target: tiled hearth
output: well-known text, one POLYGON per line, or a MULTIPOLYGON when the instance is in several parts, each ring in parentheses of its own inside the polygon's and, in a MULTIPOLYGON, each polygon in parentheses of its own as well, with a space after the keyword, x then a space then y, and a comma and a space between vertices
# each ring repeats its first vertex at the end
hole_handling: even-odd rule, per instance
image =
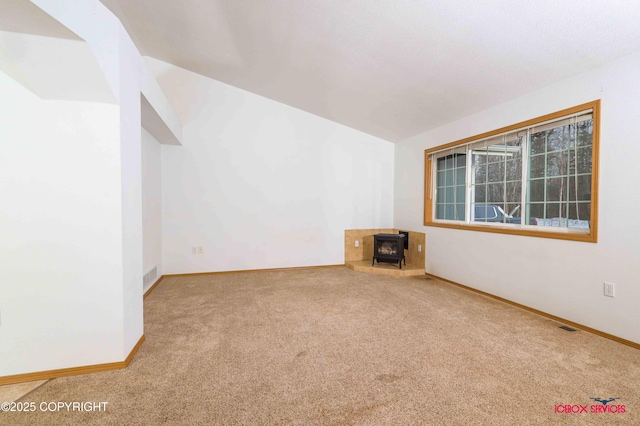
POLYGON ((35 381, 13 384, 0 386, 0 402, 12 402, 17 401, 48 381, 49 380, 38 380, 40 381, 35 381))
POLYGON ((385 233, 398 234, 398 229, 387 228, 383 229, 365 229, 345 230, 345 265, 351 269, 361 272, 397 276, 425 275, 425 271, 424 267, 425 263, 425 234, 423 233, 409 231, 409 247, 405 251, 406 265, 402 264, 402 269, 398 268, 397 264, 385 263, 375 263, 373 267, 371 264, 373 253, 374 238, 373 235, 379 233, 385 233), (419 245, 422 251, 417 251, 419 245), (356 248, 356 240, 359 244, 356 248))

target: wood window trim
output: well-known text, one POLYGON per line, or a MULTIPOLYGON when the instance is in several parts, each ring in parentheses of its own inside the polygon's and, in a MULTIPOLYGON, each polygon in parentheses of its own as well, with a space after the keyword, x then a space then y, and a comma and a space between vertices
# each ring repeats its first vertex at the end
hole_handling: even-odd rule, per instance
POLYGON ((497 129, 424 150, 424 225, 443 228, 475 231, 536 237, 596 243, 598 234, 598 200, 599 164, 600 118, 600 99, 587 103, 497 129), (429 154, 445 149, 451 148, 504 133, 556 119, 592 108, 593 120, 592 163, 590 233, 582 234, 551 230, 546 227, 542 230, 534 230, 530 228, 515 228, 496 225, 438 222, 433 220, 433 198, 435 182, 432 182, 433 170, 433 162, 429 154))

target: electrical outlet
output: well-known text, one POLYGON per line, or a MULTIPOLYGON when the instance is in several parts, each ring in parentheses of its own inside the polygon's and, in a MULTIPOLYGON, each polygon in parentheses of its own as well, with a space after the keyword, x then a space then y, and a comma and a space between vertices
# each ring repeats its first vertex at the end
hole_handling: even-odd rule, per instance
POLYGON ((418 252, 421 252, 422 250, 422 246, 420 245, 418 245, 418 252))
POLYGON ((204 247, 200 246, 198 248, 198 254, 202 254, 203 252, 203 248, 204 247))
POLYGON ((355 240, 355 247, 359 247, 360 245, 359 241, 357 240, 355 240))
POLYGON ((604 296, 613 297, 615 297, 615 284, 613 283, 604 282, 604 296))
POLYGON ((191 253, 194 254, 196 254, 197 253, 196 248, 197 247, 192 247, 191 253))

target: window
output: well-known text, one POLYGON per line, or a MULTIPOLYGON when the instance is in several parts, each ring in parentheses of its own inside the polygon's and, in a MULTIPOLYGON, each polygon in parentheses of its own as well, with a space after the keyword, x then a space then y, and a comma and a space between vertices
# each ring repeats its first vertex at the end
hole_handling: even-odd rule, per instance
POLYGON ((596 242, 597 238, 597 185, 599 101, 589 103, 425 151, 425 225, 464 229, 596 242))
POLYGON ((437 195, 437 217, 441 219, 464 220, 465 214, 465 196, 466 154, 452 154, 437 158, 437 175, 436 179, 437 195))

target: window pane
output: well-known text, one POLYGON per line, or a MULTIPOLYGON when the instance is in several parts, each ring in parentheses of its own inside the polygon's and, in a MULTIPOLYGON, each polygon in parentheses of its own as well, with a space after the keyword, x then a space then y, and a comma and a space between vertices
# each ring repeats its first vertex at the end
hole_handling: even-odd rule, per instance
POLYGON ((569 200, 574 201, 577 199, 579 201, 591 201, 591 175, 582 175, 577 177, 577 189, 575 185, 576 177, 572 176, 569 177, 569 200))
POLYGON ((545 200, 545 179, 538 179, 536 180, 531 180, 529 183, 529 201, 534 202, 541 202, 545 200))
POLYGON ((520 181, 522 178, 522 161, 519 157, 518 159, 507 161, 505 165, 505 172, 507 181, 520 181))
POLYGON ((446 183, 445 176, 445 172, 443 171, 438 171, 437 174, 437 187, 444 187, 446 183))
POLYGON ((591 200, 592 139, 593 127, 592 119, 574 124, 569 124, 536 133, 530 140, 530 152, 537 154, 530 157, 529 170, 528 200, 533 202, 537 201, 544 202, 544 212, 537 206, 529 205, 530 217, 545 217, 545 221, 539 221, 538 225, 569 227, 586 226, 578 217, 582 209, 589 210, 575 203, 576 200, 586 202, 591 200), (571 205, 567 200, 574 200, 571 205))
POLYGON ((520 217, 521 215, 521 204, 519 203, 506 203, 505 207, 505 211, 510 215, 514 217, 520 217))
POLYGON ((542 154, 545 152, 546 142, 545 133, 536 133, 531 136, 530 143, 530 155, 542 154))
POLYGON ((454 173, 453 169, 447 169, 445 172, 445 185, 448 186, 452 186, 454 183, 454 173))
POLYGON ((530 178, 539 178, 545 176, 545 155, 538 155, 530 157, 529 174, 530 178))
POLYGON ((455 218, 454 213, 454 205, 452 204, 445 204, 445 219, 453 219, 455 218))
POLYGON ((567 199, 567 187, 566 178, 552 178, 546 180, 546 201, 562 201, 567 199))
POLYGON ((561 176, 567 174, 567 156, 566 152, 556 152, 547 154, 547 168, 546 172, 547 176, 561 176))
POLYGON ((565 150, 570 147, 572 143, 571 141, 573 133, 570 128, 571 126, 561 126, 547 131, 547 152, 560 151, 565 150))
POLYGON ((504 199, 504 184, 499 183, 497 184, 490 184, 486 185, 487 191, 487 202, 494 203, 502 203, 504 199))
POLYGON ((483 149, 475 149, 472 151, 473 159, 473 164, 477 165, 481 165, 486 163, 487 161, 487 152, 486 148, 481 148, 483 149))
POLYGON ((506 144, 501 141, 497 143, 492 143, 487 147, 488 153, 493 159, 488 160, 494 162, 503 160, 503 157, 506 151, 506 144))
POLYGON ((454 201, 455 187, 447 187, 446 189, 445 202, 448 203, 453 203, 454 201))
POLYGON ((466 172, 466 168, 457 168, 456 170, 455 168, 455 173, 456 185, 461 185, 465 183, 466 172))
POLYGON ((529 217, 533 219, 538 218, 544 219, 544 213, 545 215, 544 208, 544 204, 540 203, 536 203, 534 204, 530 204, 528 205, 529 217))
POLYGON ((585 173, 591 173, 592 167, 592 147, 583 148, 577 149, 575 155, 576 155, 577 171, 578 174, 585 173))
POLYGON ((464 186, 457 186, 456 189, 456 201, 457 203, 466 201, 465 200, 465 193, 466 187, 464 186))
POLYGON ((549 219, 550 218, 559 218, 565 216, 562 207, 565 204, 557 203, 547 203, 546 205, 545 214, 545 218, 549 219))
POLYGON ((482 203, 486 202, 486 186, 482 185, 480 186, 474 186, 473 191, 474 189, 474 201, 482 203))
POLYGON ((480 165, 482 166, 477 166, 475 169, 475 183, 485 183, 487 180, 487 176, 486 178, 487 172, 487 166, 485 165, 480 165))
POLYGON ((466 154, 454 154, 443 157, 437 159, 436 166, 440 168, 436 170, 436 199, 435 218, 446 220, 464 220, 464 209, 466 181, 466 170, 464 166, 466 154), (454 167, 458 163, 460 167, 454 167))
POLYGON ((491 221, 497 219, 497 212, 494 206, 486 204, 480 204, 478 205, 474 205, 474 220, 477 221, 484 221, 482 222, 491 221))
POLYGON ((520 203, 522 192, 522 187, 520 182, 508 182, 505 186, 505 194, 504 201, 509 202, 515 202, 520 203))
POLYGON ((504 161, 504 154, 499 154, 494 151, 489 151, 487 155, 487 163, 499 163, 504 161))
POLYGON ((578 147, 592 145, 593 127, 593 120, 589 120, 578 123, 577 127, 577 131, 578 135, 577 142, 578 147))
POLYGON ((446 156, 444 162, 445 160, 445 169, 449 169, 453 168, 453 156, 446 156))
POLYGON ((505 178, 504 165, 503 163, 487 163, 488 178, 488 182, 503 182, 505 178))
MULTIPOLYGON (((569 206, 569 219, 589 221, 590 219, 590 203, 571 203, 569 206)), ((580 227, 588 227, 584 224, 581 224, 580 227)))
POLYGON ((591 220, 591 203, 579 203, 578 206, 578 212, 580 219, 587 220, 591 220))
POLYGON ((455 166, 458 167, 463 167, 463 169, 466 165, 466 154, 457 154, 456 157, 455 166))

